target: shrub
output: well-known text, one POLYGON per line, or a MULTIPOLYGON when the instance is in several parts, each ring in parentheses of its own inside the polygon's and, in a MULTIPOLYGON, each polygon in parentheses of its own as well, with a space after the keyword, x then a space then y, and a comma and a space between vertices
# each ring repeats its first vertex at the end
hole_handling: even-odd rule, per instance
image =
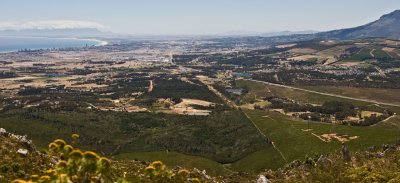
MULTIPOLYGON (((63 140, 57 139, 49 144, 49 154, 58 160, 55 166, 51 169, 44 171, 42 175, 31 175, 28 181, 20 179, 12 181, 12 183, 65 183, 80 182, 84 183, 91 182, 109 182, 128 183, 128 181, 123 178, 117 177, 111 168, 112 161, 105 157, 101 157, 97 153, 90 151, 83 151, 70 145, 63 140)), ((134 179, 140 182, 147 183, 155 182, 160 183, 174 183, 197 182, 201 182, 201 179, 191 175, 191 172, 185 169, 176 169, 172 170, 167 168, 161 161, 155 161, 146 167, 142 168, 137 172, 141 173, 134 179)), ((16 177, 25 177, 25 172, 20 170, 20 166, 17 162, 11 165, 12 166, 4 165, 0 166, 0 171, 5 172, 11 170, 15 171, 18 176, 16 177)), ((79 135, 74 134, 72 137, 74 143, 79 137, 79 135)))

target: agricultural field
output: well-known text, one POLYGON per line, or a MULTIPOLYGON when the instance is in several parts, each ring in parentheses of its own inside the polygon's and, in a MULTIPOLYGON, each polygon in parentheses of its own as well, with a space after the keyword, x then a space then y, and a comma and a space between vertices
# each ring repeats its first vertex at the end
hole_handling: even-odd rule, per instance
MULTIPOLYGON (((339 151, 344 143, 349 147, 351 152, 364 150, 369 147, 384 144, 390 144, 395 142, 399 139, 400 129, 400 118, 396 115, 375 125, 364 127, 351 126, 307 121, 285 115, 278 112, 271 111, 249 110, 244 111, 258 127, 274 144, 273 148, 269 147, 254 153, 230 165, 235 169, 242 170, 246 169, 256 172, 265 169, 281 167, 287 163, 297 159, 302 159, 332 152, 339 151), (253 167, 245 166, 251 163, 253 167), (271 156, 276 160, 270 161, 271 156)), ((282 96, 306 102, 312 102, 319 103, 332 100, 337 101, 350 101, 359 105, 369 105, 372 103, 355 101, 328 96, 307 93, 307 92, 278 87, 244 80, 236 80, 237 87, 246 87, 250 91, 242 98, 262 98, 269 95, 282 96)), ((400 111, 398 107, 393 107, 390 109, 400 111)))
POLYGON ((377 102, 391 103, 395 104, 400 105, 400 94, 399 96, 400 90, 398 89, 390 89, 368 88, 358 88, 354 87, 334 86, 298 86, 301 88, 308 89, 321 92, 325 92, 335 94, 352 97, 356 98, 373 100, 377 102))
POLYGON ((250 167, 258 167, 258 170, 252 170, 257 171, 274 167, 281 167, 287 163, 298 159, 303 160, 307 157, 313 157, 332 152, 339 151, 342 145, 341 141, 334 139, 329 142, 325 141, 319 137, 325 134, 334 134, 337 136, 358 137, 353 140, 345 141, 351 152, 361 151, 373 146, 378 146, 386 143, 390 144, 399 139, 400 129, 385 128, 372 126, 370 127, 354 127, 338 125, 315 123, 294 119, 275 112, 248 110, 246 112, 254 122, 261 130, 274 144, 276 148, 274 149, 267 148, 254 153, 234 163, 233 166, 243 170, 247 169, 253 169, 250 167), (274 156, 274 161, 267 160, 274 156))
MULTIPOLYGON (((347 99, 339 98, 331 96, 321 95, 316 94, 308 92, 301 91, 294 89, 281 87, 272 85, 268 85, 258 82, 251 81, 245 80, 236 80, 237 86, 240 87, 246 87, 250 89, 249 93, 243 97, 246 98, 264 98, 270 96, 275 96, 283 98, 287 98, 306 103, 310 103, 322 105, 324 102, 331 101, 350 101, 347 99)), ((349 100, 354 104, 359 105, 368 105, 372 103, 367 102, 357 101, 353 101, 349 100)))

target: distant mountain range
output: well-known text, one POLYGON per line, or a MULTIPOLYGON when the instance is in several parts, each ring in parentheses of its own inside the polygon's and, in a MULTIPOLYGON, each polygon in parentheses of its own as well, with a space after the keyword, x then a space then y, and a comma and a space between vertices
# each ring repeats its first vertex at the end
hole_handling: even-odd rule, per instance
POLYGON ((326 32, 318 33, 317 32, 316 36, 322 38, 347 39, 353 39, 373 37, 380 37, 396 39, 400 39, 400 9, 393 12, 382 16, 379 20, 360 26, 352 28, 336 30, 326 32))
POLYGON ((260 36, 265 37, 282 36, 286 36, 300 34, 313 34, 317 33, 317 31, 313 31, 311 30, 309 31, 285 31, 267 32, 260 32, 242 31, 231 31, 221 34, 221 36, 260 36))
MULTIPOLYGON (((310 35, 310 38, 337 39, 355 39, 373 37, 380 37, 396 39, 400 39, 400 9, 393 12, 382 16, 380 19, 362 26, 325 32, 307 31, 300 31, 294 32, 290 31, 270 32, 264 33, 260 32, 238 31, 232 31, 217 35, 210 35, 211 37, 216 36, 216 37, 225 36, 245 37, 250 36, 270 37, 279 36, 306 35, 310 35)), ((68 38, 70 37, 83 38, 102 37, 106 38, 108 37, 113 38, 120 37, 118 38, 127 37, 142 37, 139 35, 124 35, 101 31, 95 28, 76 28, 74 29, 34 29, 12 30, 0 30, 0 36, 16 36, 51 37, 64 37, 68 38)))
POLYGON ((396 39, 400 39, 400 9, 393 12, 382 16, 379 20, 360 26, 352 28, 342 29, 324 32, 306 31, 293 32, 289 31, 276 32, 264 33, 238 32, 231 32, 225 33, 225 35, 240 36, 256 36, 271 37, 278 36, 301 35, 310 35, 310 39, 314 38, 333 39, 338 39, 347 40, 355 39, 376 37, 396 39))

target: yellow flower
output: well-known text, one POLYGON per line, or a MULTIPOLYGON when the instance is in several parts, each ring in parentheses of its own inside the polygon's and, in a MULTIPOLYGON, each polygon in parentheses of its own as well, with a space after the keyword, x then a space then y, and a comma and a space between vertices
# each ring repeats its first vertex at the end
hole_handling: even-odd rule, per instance
POLYGON ((83 153, 79 150, 73 150, 69 155, 71 159, 76 160, 81 159, 83 157, 83 153))
POLYGON ((145 170, 146 172, 151 173, 156 169, 151 165, 150 165, 146 167, 145 170))
POLYGON ((196 183, 200 183, 201 182, 199 178, 193 178, 192 177, 191 182, 196 183))
POLYGON ((165 166, 164 165, 161 161, 155 161, 151 164, 155 169, 160 170, 164 169, 165 166))
POLYGON ((87 160, 90 160, 97 161, 98 158, 99 160, 99 157, 96 153, 91 151, 88 151, 83 153, 83 157, 87 160))
POLYGON ((52 175, 56 173, 56 171, 52 169, 48 169, 50 170, 46 170, 44 173, 47 175, 52 175))
POLYGON ((182 169, 178 171, 178 175, 183 177, 187 177, 188 176, 190 172, 189 171, 185 169, 182 169))
POLYGON ((65 146, 64 147, 64 151, 68 153, 69 153, 74 149, 71 145, 67 145, 65 146))
POLYGON ((49 146, 49 150, 52 151, 56 151, 59 147, 60 146, 55 143, 50 143, 49 146))
POLYGON ((44 175, 46 176, 41 176, 39 180, 41 182, 49 182, 51 180, 50 176, 44 175))
POLYGON ((14 180, 10 183, 27 183, 29 182, 19 179, 15 180, 14 180))
POLYGON ((36 179, 40 177, 37 175, 31 175, 30 179, 31 178, 32 179, 36 179))
POLYGON ((71 182, 68 176, 66 175, 68 174, 61 174, 59 177, 59 182, 65 183, 64 182, 66 183, 71 182))
POLYGON ((102 157, 101 159, 100 157, 99 164, 106 168, 109 168, 111 165, 111 161, 108 159, 104 157, 102 157))
POLYGON ((71 135, 72 139, 76 140, 80 138, 80 135, 78 134, 73 134, 71 135))
POLYGON ((67 144, 64 140, 60 139, 58 139, 53 142, 54 143, 58 145, 62 148, 67 144))

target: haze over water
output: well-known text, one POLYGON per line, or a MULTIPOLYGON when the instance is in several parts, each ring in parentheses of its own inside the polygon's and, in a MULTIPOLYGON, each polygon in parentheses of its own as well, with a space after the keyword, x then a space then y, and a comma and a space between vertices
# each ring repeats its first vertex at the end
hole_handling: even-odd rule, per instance
POLYGON ((61 48, 70 48, 90 46, 94 46, 103 45, 107 43, 99 40, 89 39, 62 38, 55 38, 33 37, 4 37, 0 36, 0 52, 10 52, 27 49, 30 50, 46 49, 61 48))

